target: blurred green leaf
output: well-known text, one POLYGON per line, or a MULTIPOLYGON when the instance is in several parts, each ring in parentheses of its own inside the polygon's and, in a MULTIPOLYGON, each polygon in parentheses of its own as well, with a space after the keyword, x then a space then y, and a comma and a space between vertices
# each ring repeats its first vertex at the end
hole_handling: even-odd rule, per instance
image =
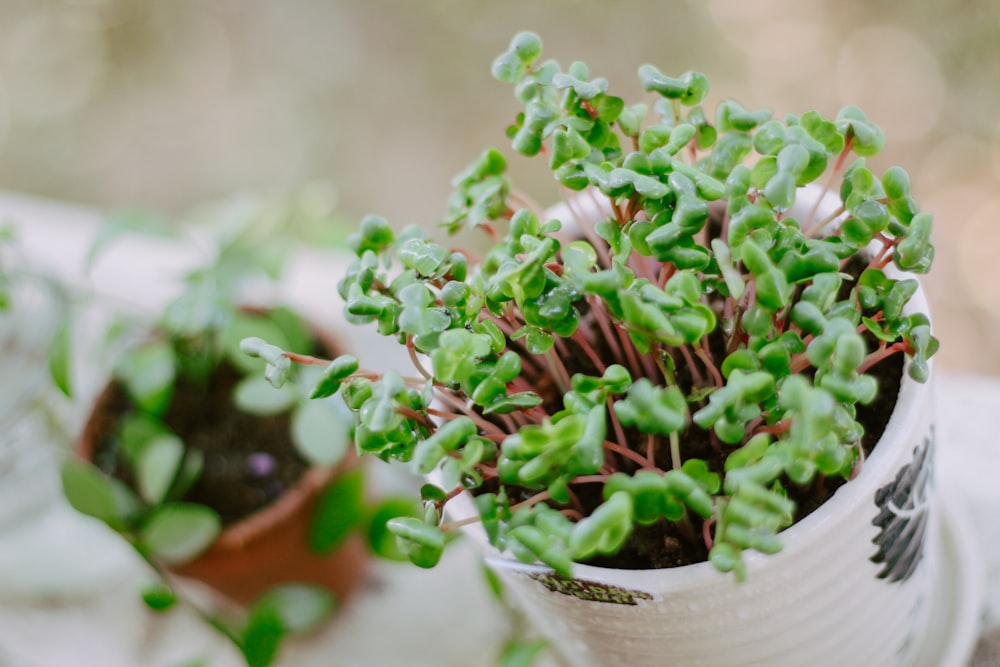
POLYGON ((169 503, 156 509, 139 531, 139 542, 143 549, 147 549, 152 556, 170 565, 177 565, 190 561, 210 546, 220 534, 222 527, 218 514, 208 507, 191 503, 169 503))
POLYGON ((68 397, 72 396, 72 389, 71 366, 72 362, 71 345, 71 331, 73 322, 67 312, 61 319, 56 329, 50 344, 48 357, 49 361, 49 370, 52 380, 62 393, 68 397))
POLYGON ((145 444, 136 466, 136 473, 139 490, 144 500, 152 505, 156 505, 164 500, 178 474, 184 455, 184 443, 176 436, 171 433, 158 436, 145 444))
POLYGON ((174 350, 167 341, 153 341, 127 351, 116 367, 116 377, 124 383, 132 399, 143 409, 155 415, 162 415, 168 406, 172 396, 176 362, 174 350))
POLYGON ((324 555, 331 553, 339 547, 352 531, 360 528, 367 512, 364 500, 364 479, 363 472, 359 467, 339 475, 325 488, 320 496, 310 526, 308 542, 310 550, 317 554, 324 555))
POLYGON ((342 400, 336 397, 325 399, 315 399, 304 402, 293 412, 291 427, 292 439, 300 453, 309 461, 318 465, 332 465, 341 461, 346 454, 350 441, 349 437, 350 421, 345 412, 342 400))
POLYGON ((301 398, 301 389, 289 383, 276 390, 261 374, 242 378, 236 385, 233 392, 233 402, 238 409, 246 413, 262 416, 271 416, 283 413, 290 409, 301 398))

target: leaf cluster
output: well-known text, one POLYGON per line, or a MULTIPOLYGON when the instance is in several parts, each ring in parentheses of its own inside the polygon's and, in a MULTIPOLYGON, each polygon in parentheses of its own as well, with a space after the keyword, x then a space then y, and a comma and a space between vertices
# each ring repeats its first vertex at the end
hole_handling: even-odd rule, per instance
MULTIPOLYGON (((322 371, 314 366, 292 367, 287 358, 282 365, 282 390, 274 391, 263 376, 266 361, 252 358, 241 350, 241 340, 255 332, 288 349, 311 350, 317 347, 316 334, 288 307, 249 308, 244 305, 280 275, 282 260, 280 237, 273 239, 257 223, 273 224, 276 213, 268 207, 253 216, 238 203, 237 210, 223 215, 210 239, 215 246, 209 260, 186 275, 180 293, 154 314, 116 317, 106 332, 106 344, 115 357, 113 379, 127 397, 129 408, 116 415, 112 432, 102 435, 106 447, 93 462, 70 458, 61 469, 63 491, 74 509, 104 522, 130 543, 161 577, 143 596, 152 609, 170 609, 178 595, 165 569, 194 559, 216 540, 223 528, 217 510, 185 499, 202 473, 205 456, 168 427, 166 418, 176 392, 203 386, 225 365, 241 375, 233 390, 231 409, 262 418, 289 414, 290 438, 300 455, 313 467, 337 466, 349 452, 349 413, 339 397, 310 401, 311 390, 322 371)), ((322 492, 312 519, 308 547, 320 555, 332 552, 352 533, 361 532, 380 556, 402 558, 384 526, 389 518, 416 513, 410 501, 391 498, 374 507, 365 498, 360 469, 337 477, 322 492)), ((305 629, 334 608, 329 592, 309 586, 292 586, 270 590, 248 610, 247 618, 236 625, 202 615, 237 644, 250 665, 270 665, 282 637, 305 629)), ((91 260, 122 235, 138 233, 165 236, 164 229, 142 216, 115 217, 96 237, 91 260)))
MULTIPOLYGON (((451 233, 467 227, 485 231, 493 243, 483 255, 439 243, 416 226, 396 232, 385 219, 369 215, 350 241, 358 258, 338 286, 348 320, 394 338, 411 352, 415 375, 368 373, 353 356, 333 359, 313 395, 339 394, 355 417, 354 438, 359 451, 409 463, 422 475, 436 471, 441 483, 423 488, 424 515, 389 522, 411 560, 422 566, 435 565, 455 526, 444 521, 442 508, 456 494, 470 490, 492 545, 528 562, 541 561, 568 577, 574 564, 624 550, 636 527, 658 525, 703 548, 717 568, 744 576, 743 550, 773 553, 781 548, 779 532, 798 518, 792 490, 808 493, 822 479, 848 480, 863 464, 858 406, 872 403, 879 389, 870 368, 892 354, 905 354, 909 375, 922 382, 937 346, 925 315, 906 307, 918 284, 899 272, 925 273, 932 263, 931 215, 919 211, 905 170, 894 166, 878 176, 865 163, 884 146, 885 133, 854 106, 829 119, 814 110, 776 120, 770 112, 723 99, 711 114, 706 109, 709 79, 695 71, 672 77, 647 64, 637 74, 650 99, 630 106, 584 64, 542 61, 539 37, 521 32, 493 64, 493 76, 512 85, 523 108, 506 132, 516 153, 544 158, 567 199, 569 215, 553 220, 513 189, 502 152, 489 148, 456 179, 443 226, 451 233), (608 214, 596 221, 578 212, 590 201, 608 214), (837 209, 821 213, 818 201, 829 192, 837 209)), ((273 359, 288 358, 278 345, 273 359)))

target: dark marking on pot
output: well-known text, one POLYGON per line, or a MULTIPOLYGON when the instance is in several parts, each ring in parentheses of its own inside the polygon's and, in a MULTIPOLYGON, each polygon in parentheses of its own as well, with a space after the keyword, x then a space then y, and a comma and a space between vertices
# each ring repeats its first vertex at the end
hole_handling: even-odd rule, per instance
POLYGON ((648 593, 581 579, 568 579, 555 573, 530 574, 530 577, 551 591, 589 601, 635 606, 639 600, 652 600, 653 596, 648 593))
POLYGON ((932 489, 933 471, 934 429, 915 449, 913 460, 899 470, 894 480, 877 491, 874 500, 880 512, 871 522, 882 530, 872 541, 879 549, 869 560, 883 566, 876 576, 893 583, 906 581, 913 575, 922 558, 925 538, 930 518, 929 496, 932 489))

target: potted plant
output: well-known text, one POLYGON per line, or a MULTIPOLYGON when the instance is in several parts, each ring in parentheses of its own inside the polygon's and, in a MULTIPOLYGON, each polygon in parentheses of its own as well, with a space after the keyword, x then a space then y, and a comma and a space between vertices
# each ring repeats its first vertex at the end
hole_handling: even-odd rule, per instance
POLYGON ((362 470, 349 445, 346 409, 338 399, 311 402, 305 389, 309 373, 296 373, 282 392, 274 392, 260 375, 263 365, 239 352, 239 341, 248 332, 264 329, 299 350, 337 355, 337 345, 284 306, 248 306, 246 291, 256 278, 278 275, 274 243, 263 243, 253 230, 242 226, 223 235, 210 262, 187 275, 182 292, 152 317, 121 318, 108 327, 109 345, 118 353, 113 377, 96 400, 76 447, 81 459, 69 459, 62 468, 63 491, 77 510, 102 520, 126 539, 159 577, 143 594, 152 609, 165 610, 180 596, 239 647, 250 665, 268 665, 283 634, 311 629, 363 581, 369 553, 366 532, 379 542, 378 521, 384 525, 385 507, 373 509, 365 499, 362 470), (175 584, 178 576, 198 580, 247 609, 241 621, 197 606, 175 584))
MULTIPOLYGON (((931 509, 932 432, 926 386, 936 342, 915 273, 925 273, 932 263, 931 216, 918 211, 905 170, 893 166, 878 177, 864 162, 882 148, 885 134, 854 106, 829 119, 814 111, 780 120, 725 99, 712 120, 703 107, 709 81, 697 71, 670 78, 649 64, 638 71, 651 102, 629 106, 578 61, 564 71, 555 61, 540 61, 540 38, 522 32, 493 64, 494 77, 512 84, 524 108, 507 132, 517 153, 545 158, 566 201, 547 212, 511 186, 503 154, 490 148, 454 181, 445 228, 480 230, 491 244, 484 250, 455 249, 414 227, 397 234, 383 218, 366 217, 352 243, 359 257, 339 285, 348 320, 395 338, 412 356, 414 373, 368 372, 350 355, 326 363, 313 396, 341 395, 354 415, 357 450, 410 464, 433 481, 423 487, 424 517, 395 519, 390 526, 414 564, 431 567, 461 525, 487 547, 493 564, 574 665, 912 665, 931 610, 938 537, 931 509)), ((244 351, 266 359, 272 381, 299 356, 262 336, 244 340, 244 351)))

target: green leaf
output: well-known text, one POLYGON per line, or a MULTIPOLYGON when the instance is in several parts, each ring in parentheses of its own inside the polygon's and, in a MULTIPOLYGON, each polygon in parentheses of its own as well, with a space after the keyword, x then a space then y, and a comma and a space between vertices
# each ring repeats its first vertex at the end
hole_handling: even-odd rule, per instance
POLYGON ((642 124, 647 112, 647 106, 644 104, 636 104, 631 106, 623 108, 617 119, 618 124, 624 134, 629 137, 638 137, 642 129, 642 124))
POLYGON ((317 628, 328 619, 336 607, 336 601, 330 591, 318 585, 301 583, 288 583, 274 586, 262 595, 252 606, 249 613, 251 617, 266 609, 280 620, 283 628, 288 632, 297 634, 309 632, 317 628))
POLYGON ((137 462, 136 473, 139 491, 144 500, 154 506, 163 501, 177 476, 184 456, 184 444, 175 434, 164 434, 153 439, 144 446, 137 462))
POLYGON ((312 631, 329 618, 336 606, 336 601, 328 590, 313 584, 291 583, 276 586, 268 590, 249 608, 240 646, 248 667, 267 667, 272 664, 277 656, 281 644, 287 634, 298 634, 312 631))
POLYGON ((314 399, 327 397, 332 395, 338 391, 343 381, 359 369, 359 363, 357 358, 350 355, 342 355, 331 361, 324 371, 322 376, 311 393, 310 398, 314 399))
POLYGON ((508 51, 496 57, 491 66, 491 72, 494 78, 503 82, 513 84, 518 82, 524 75, 526 71, 525 65, 515 52, 508 51))
POLYGON ((911 183, 909 175, 905 170, 897 166, 892 166, 883 174, 882 183, 888 197, 895 200, 904 198, 909 196, 911 187, 911 183))
POLYGON ((439 562, 447 541, 445 533, 436 526, 430 525, 417 518, 407 517, 399 517, 389 520, 386 525, 389 531, 396 536, 401 551, 416 565, 423 568, 432 568, 439 562))
POLYGON ((120 524, 118 510, 110 479, 95 467, 85 462, 69 458, 63 464, 60 470, 61 482, 64 493, 71 506, 79 512, 101 520, 113 526, 120 524))
POLYGON ((395 537, 387 528, 388 521, 398 517, 420 517, 419 506, 410 497, 391 497, 382 500, 373 510, 368 521, 368 542, 373 552, 381 558, 398 561, 407 560, 406 555, 400 550, 395 537))
POLYGON ((293 385, 287 384, 276 390, 263 376, 252 376, 241 379, 234 389, 233 396, 234 403, 239 410, 246 413, 261 416, 271 416, 283 413, 290 409, 300 397, 300 390, 293 385))
POLYGON ((167 585, 160 581, 156 581, 144 586, 141 593, 144 603, 152 610, 156 612, 163 612, 172 608, 177 601, 177 599, 172 589, 167 585))
POLYGON ((178 565, 191 560, 208 548, 222 531, 221 521, 217 513, 208 507, 191 503, 170 503, 159 508, 149 517, 139 534, 139 543, 154 557, 170 565, 178 565))
POLYGON ((67 313, 61 320, 50 343, 48 356, 50 377, 62 393, 68 397, 72 397, 71 364, 71 343, 70 336, 71 320, 67 313))
POLYGON ((837 116, 836 123, 839 130, 853 138, 852 146, 855 153, 860 156, 869 157, 880 152, 885 142, 885 136, 881 128, 869 121, 861 109, 852 105, 842 108, 837 116))
POLYGON ((536 61, 541 54, 542 50, 542 41, 537 34, 529 31, 523 31, 516 34, 512 39, 510 45, 510 50, 526 65, 530 65, 536 61))
POLYGON ((607 80, 599 78, 589 82, 581 80, 570 75, 561 73, 554 76, 552 83, 558 89, 572 88, 577 97, 584 100, 590 100, 607 91, 607 80))
POLYGON ((560 537, 538 527, 534 525, 521 525, 509 531, 509 537, 517 542, 524 550, 517 554, 519 559, 531 562, 537 560, 551 567, 564 577, 572 577, 572 561, 567 547, 560 537))
POLYGON ((709 554, 709 561, 721 572, 734 572, 738 581, 744 581, 746 578, 746 566, 742 558, 741 552, 739 548, 732 544, 721 542, 717 542, 713 547, 709 554))
POLYGON ((449 251, 442 246, 424 239, 412 238, 403 243, 398 250, 398 257, 401 263, 408 268, 414 269, 422 276, 431 276, 437 271, 449 256, 449 251))
POLYGON ((142 409, 157 415, 163 414, 168 406, 172 395, 175 376, 175 359, 173 350, 168 342, 156 341, 141 346, 127 352, 116 369, 116 375, 125 385, 131 397, 142 409))
POLYGON ((310 527, 308 541, 310 550, 321 555, 329 554, 339 547, 352 531, 359 527, 364 518, 366 510, 364 500, 364 474, 359 467, 338 476, 325 488, 320 496, 310 527))
MULTIPOLYGON (((584 137, 574 130, 570 129, 558 129, 552 135, 552 151, 550 159, 550 168, 556 169, 569 161, 585 158, 590 154, 591 148, 584 137)), ((512 231, 512 238, 517 237, 512 231)))
POLYGON ((676 79, 665 75, 655 67, 647 64, 640 67, 638 73, 639 79, 646 91, 654 91, 669 99, 676 99, 687 106, 695 106, 703 101, 708 91, 708 79, 700 72, 689 71, 676 79))
POLYGON ((607 555, 614 553, 620 548, 631 533, 633 524, 632 500, 628 492, 618 491, 613 494, 590 515, 574 525, 570 540, 570 549, 575 560, 585 559, 595 554, 607 555))
POLYGON ((497 662, 497 667, 531 667, 537 662, 539 657, 550 645, 546 639, 512 639, 505 644, 500 654, 500 658, 497 662))
POLYGON ((275 610, 269 607, 264 607, 258 610, 251 610, 242 638, 240 645, 247 667, 268 667, 273 664, 286 631, 281 619, 277 614, 275 610))
POLYGON ((292 439, 298 450, 307 460, 316 465, 332 465, 342 460, 347 451, 350 440, 349 430, 353 420, 347 413, 343 401, 335 397, 327 399, 313 399, 302 404, 292 413, 291 430, 292 439))
POLYGON ((498 397, 486 406, 483 411, 484 414, 496 413, 497 414, 506 414, 512 412, 531 408, 541 404, 543 399, 533 392, 517 392, 519 393, 505 395, 498 397))
POLYGON ((394 240, 394 232, 385 219, 379 216, 367 215, 361 220, 359 232, 348 237, 348 243, 351 248, 359 257, 369 250, 378 254, 391 245, 394 240))
POLYGON ((658 387, 646 378, 641 378, 633 384, 629 390, 627 398, 616 402, 613 408, 623 426, 635 426, 645 433, 665 435, 679 431, 686 426, 688 418, 687 403, 678 386, 658 387))

